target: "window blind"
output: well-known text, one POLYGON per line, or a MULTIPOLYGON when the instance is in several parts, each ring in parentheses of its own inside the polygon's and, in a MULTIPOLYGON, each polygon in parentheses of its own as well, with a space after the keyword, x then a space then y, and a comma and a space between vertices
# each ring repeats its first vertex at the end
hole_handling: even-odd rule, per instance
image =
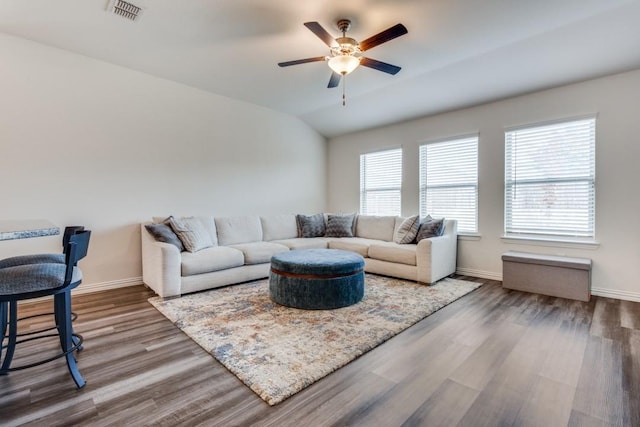
POLYGON ((432 143, 420 146, 420 215, 424 217, 428 214, 434 217, 443 217, 458 220, 458 230, 462 232, 477 232, 478 178, 478 137, 474 136, 432 143))
POLYGON ((585 238, 595 238, 595 117, 573 121, 519 129, 505 132, 505 235, 540 235, 585 238))
POLYGON ((379 152, 363 154, 360 157, 360 213, 368 215, 400 215, 401 211, 402 156, 402 149, 394 149, 379 152))

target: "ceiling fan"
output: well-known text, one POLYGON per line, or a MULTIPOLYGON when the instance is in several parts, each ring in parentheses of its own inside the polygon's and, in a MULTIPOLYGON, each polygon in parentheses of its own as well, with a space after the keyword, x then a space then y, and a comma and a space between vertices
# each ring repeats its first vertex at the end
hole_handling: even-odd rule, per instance
MULTIPOLYGON (((336 26, 342 33, 342 37, 334 38, 317 22, 307 22, 303 24, 330 48, 330 55, 283 62, 277 63, 281 67, 313 62, 327 61, 332 71, 327 88, 333 88, 338 86, 342 77, 352 72, 360 65, 393 75, 397 74, 402 68, 397 66, 363 56, 362 53, 381 44, 408 33, 408 31, 404 25, 398 24, 360 42, 345 35, 351 26, 351 21, 347 19, 339 19, 336 26)), ((343 91, 343 105, 345 105, 344 89, 343 91)))

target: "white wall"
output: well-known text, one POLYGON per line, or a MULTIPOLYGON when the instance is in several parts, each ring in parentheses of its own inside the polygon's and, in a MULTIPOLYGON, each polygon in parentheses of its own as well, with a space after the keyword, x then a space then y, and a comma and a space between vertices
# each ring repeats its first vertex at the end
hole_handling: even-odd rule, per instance
MULTIPOLYGON (((85 289, 140 282, 141 268, 139 223, 155 215, 208 215, 267 214, 323 211, 326 203, 326 140, 297 118, 91 59, 10 36, 0 35, 0 219, 48 219, 60 226, 82 224, 93 230, 89 255, 82 263, 85 289)), ((18 254, 60 250, 60 236, 0 242, 0 258, 18 254)))
POLYGON ((402 210, 404 215, 418 213, 418 147, 422 141, 479 132, 479 231, 482 236, 479 240, 459 240, 458 268, 460 272, 481 277, 501 278, 501 254, 508 250, 515 250, 591 258, 593 262, 592 292, 596 294, 640 301, 640 283, 637 278, 637 264, 640 260, 640 166, 640 70, 539 92, 506 100, 335 138, 329 140, 329 192, 328 207, 330 211, 357 211, 359 207, 359 154, 402 145, 404 152, 402 210), (504 127, 578 116, 597 112, 596 169, 596 234, 600 245, 596 249, 515 244, 502 241, 504 194, 504 127))

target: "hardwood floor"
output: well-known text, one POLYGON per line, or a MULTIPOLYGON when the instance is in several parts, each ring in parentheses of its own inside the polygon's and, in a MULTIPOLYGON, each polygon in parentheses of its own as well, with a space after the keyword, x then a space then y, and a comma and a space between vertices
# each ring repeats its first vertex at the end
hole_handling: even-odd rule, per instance
MULTIPOLYGON (((128 425, 196 425, 325 426, 338 425, 387 426, 640 426, 640 304, 598 297, 587 303, 501 289, 500 282, 465 278, 485 282, 484 286, 427 318, 358 359, 274 407, 269 406, 145 301, 152 293, 140 286, 74 297, 74 310, 80 315, 74 327, 85 336, 85 350, 78 355, 79 366, 88 384, 83 390, 77 391, 62 360, 0 377, 0 425, 128 425)), ((44 351, 55 351, 55 338, 49 343, 24 344, 16 354, 15 364, 30 360, 44 351)), ((22 305, 22 315, 48 311, 50 302, 22 305)), ((43 327, 42 318, 21 325, 30 328, 43 327)))

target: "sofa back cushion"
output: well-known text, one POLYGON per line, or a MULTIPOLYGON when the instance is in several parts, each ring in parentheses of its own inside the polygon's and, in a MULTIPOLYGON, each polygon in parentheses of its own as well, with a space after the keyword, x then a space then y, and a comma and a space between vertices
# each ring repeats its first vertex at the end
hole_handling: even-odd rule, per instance
POLYGON ((281 240, 294 238, 298 238, 298 230, 296 220, 296 216, 292 214, 282 214, 284 215, 262 216, 260 217, 264 241, 281 240))
POLYGON ((225 246, 244 243, 258 242, 263 240, 261 221, 259 216, 238 216, 234 217, 215 217, 215 223, 219 245, 225 246))
POLYGON ((358 215, 357 219, 356 232, 357 237, 387 241, 392 241, 395 229, 396 220, 396 216, 382 216, 358 215))

